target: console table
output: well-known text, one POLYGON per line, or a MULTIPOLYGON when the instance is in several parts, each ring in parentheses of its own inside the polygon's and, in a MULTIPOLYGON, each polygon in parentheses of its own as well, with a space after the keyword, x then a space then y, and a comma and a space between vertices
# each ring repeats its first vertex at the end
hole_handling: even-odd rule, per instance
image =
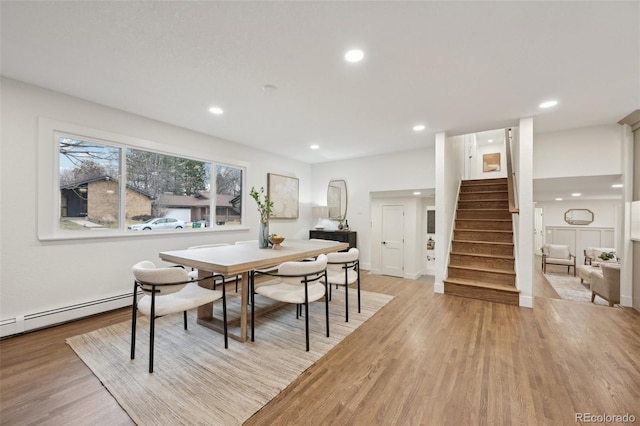
POLYGON ((345 242, 349 244, 349 248, 357 248, 357 231, 335 231, 313 230, 309 230, 309 239, 320 239, 337 241, 341 242, 345 242))

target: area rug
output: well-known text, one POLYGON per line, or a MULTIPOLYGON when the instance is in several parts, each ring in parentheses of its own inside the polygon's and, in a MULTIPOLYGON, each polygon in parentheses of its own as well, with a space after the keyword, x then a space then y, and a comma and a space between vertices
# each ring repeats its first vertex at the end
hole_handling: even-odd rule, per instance
POLYGON ((362 291, 362 313, 357 312, 357 291, 349 291, 349 323, 344 320, 344 292, 334 290, 330 308, 330 337, 326 338, 324 302, 310 303, 310 352, 305 352, 305 331, 304 318, 296 319, 295 306, 288 305, 256 318, 256 342, 241 343, 229 338, 229 348, 224 350, 223 335, 197 324, 195 310, 189 312, 189 330, 183 330, 182 315, 172 315, 158 319, 156 325, 154 373, 148 374, 148 323, 145 318, 139 318, 135 360, 130 360, 130 344, 131 322, 128 321, 67 339, 68 344, 99 379, 137 425, 240 425, 283 390, 303 372, 388 303, 392 296, 362 291))
MULTIPOLYGON (((562 299, 587 303, 591 303, 591 293, 589 283, 581 283, 579 277, 574 277, 573 275, 566 272, 566 267, 561 267, 563 272, 553 270, 548 264, 547 267, 547 271, 544 275, 549 283, 562 299)), ((599 305, 608 306, 608 302, 598 296, 595 297, 594 304, 599 305)))

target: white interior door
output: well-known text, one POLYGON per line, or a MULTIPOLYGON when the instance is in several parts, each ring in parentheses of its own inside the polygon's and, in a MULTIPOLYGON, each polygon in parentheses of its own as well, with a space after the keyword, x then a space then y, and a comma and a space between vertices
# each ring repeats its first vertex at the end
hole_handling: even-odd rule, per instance
POLYGON ((535 208, 534 215, 534 232, 535 254, 541 254, 541 248, 543 244, 544 235, 543 234, 543 208, 535 208))
POLYGON ((382 245, 381 252, 382 274, 392 276, 403 277, 403 263, 404 255, 403 251, 404 233, 404 206, 400 205, 382 205, 382 245))

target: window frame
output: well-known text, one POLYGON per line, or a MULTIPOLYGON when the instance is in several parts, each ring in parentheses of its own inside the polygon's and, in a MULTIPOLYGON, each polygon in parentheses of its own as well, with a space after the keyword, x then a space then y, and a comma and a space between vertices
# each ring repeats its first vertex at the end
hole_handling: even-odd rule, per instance
POLYGON ((177 146, 172 146, 138 138, 86 127, 70 123, 39 117, 38 121, 37 184, 37 236, 40 241, 57 240, 89 240, 111 238, 125 238, 174 237, 190 233, 210 233, 236 231, 249 229, 246 225, 246 208, 248 163, 240 161, 233 161, 194 156, 177 146), (127 231, 125 214, 126 188, 126 168, 125 158, 127 148, 135 149, 207 163, 211 165, 210 182, 210 228, 188 228, 178 232, 140 233, 127 231), (121 153, 120 157, 119 214, 119 228, 105 230, 98 233, 64 230, 58 228, 61 210, 59 145, 58 141, 60 136, 65 136, 120 149, 121 153), (239 225, 217 225, 215 221, 216 203, 216 165, 238 168, 242 171, 242 202, 241 221, 239 225))

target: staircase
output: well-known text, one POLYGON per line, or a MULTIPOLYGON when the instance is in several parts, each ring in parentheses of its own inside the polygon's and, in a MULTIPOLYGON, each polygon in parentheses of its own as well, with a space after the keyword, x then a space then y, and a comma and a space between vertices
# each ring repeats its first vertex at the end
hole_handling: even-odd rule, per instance
POLYGON ((453 295, 515 305, 519 305, 519 290, 515 287, 514 248, 511 213, 509 213, 507 179, 498 179, 472 180, 462 182, 459 196, 454 233, 448 268, 448 276, 444 281, 444 293, 453 295))

